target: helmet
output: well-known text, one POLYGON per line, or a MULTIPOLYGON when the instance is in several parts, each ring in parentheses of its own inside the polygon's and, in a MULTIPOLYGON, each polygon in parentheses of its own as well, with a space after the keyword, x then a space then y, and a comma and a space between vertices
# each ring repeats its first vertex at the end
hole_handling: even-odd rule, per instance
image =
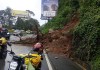
POLYGON ((42 47, 42 43, 39 42, 35 44, 34 47, 34 48, 38 48, 42 47))

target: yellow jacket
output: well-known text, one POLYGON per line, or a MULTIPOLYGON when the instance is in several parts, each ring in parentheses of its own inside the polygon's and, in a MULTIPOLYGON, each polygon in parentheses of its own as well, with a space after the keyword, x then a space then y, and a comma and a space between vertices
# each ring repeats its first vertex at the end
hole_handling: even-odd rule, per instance
POLYGON ((3 37, 0 38, 0 39, 2 42, 2 44, 6 44, 7 42, 7 40, 3 37))

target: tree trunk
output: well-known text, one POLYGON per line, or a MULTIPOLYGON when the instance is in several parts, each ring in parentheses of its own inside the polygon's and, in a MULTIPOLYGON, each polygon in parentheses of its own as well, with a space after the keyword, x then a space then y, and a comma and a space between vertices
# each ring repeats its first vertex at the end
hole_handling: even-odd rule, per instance
POLYGON ((37 25, 35 25, 36 27, 36 36, 37 34, 36 41, 38 42, 40 40, 39 35, 39 30, 37 25))

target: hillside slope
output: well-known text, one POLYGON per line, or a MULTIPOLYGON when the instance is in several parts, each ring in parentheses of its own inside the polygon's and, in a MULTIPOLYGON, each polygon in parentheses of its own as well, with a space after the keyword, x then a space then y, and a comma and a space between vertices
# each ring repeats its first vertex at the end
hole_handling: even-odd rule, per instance
POLYGON ((47 49, 48 47, 49 52, 54 52, 54 53, 66 55, 68 57, 70 57, 72 51, 71 50, 72 46, 71 41, 72 43, 72 35, 70 30, 73 30, 73 27, 74 29, 77 24, 78 24, 79 20, 77 13, 71 20, 68 24, 65 25, 63 29, 56 30, 52 32, 45 35, 43 40, 44 44, 46 47, 47 49))
POLYGON ((50 21, 46 24, 44 26, 42 29, 42 30, 43 33, 47 33, 44 37, 45 40, 43 42, 45 43, 46 47, 50 47, 51 50, 53 51, 53 50, 57 52, 58 51, 60 51, 61 54, 65 54, 66 56, 70 57, 70 54, 74 56, 73 57, 77 58, 84 62, 89 63, 92 69, 93 70, 100 70, 100 0, 59 0, 59 6, 57 14, 57 16, 55 17, 50 21), (49 29, 53 29, 54 31, 52 33, 48 33, 49 29))

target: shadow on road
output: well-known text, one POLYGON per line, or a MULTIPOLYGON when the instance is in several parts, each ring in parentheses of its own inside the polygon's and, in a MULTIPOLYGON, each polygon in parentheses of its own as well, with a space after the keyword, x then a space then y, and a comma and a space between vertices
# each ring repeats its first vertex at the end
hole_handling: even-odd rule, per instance
POLYGON ((5 60, 1 59, 0 60, 0 70, 4 70, 5 68, 5 60))

